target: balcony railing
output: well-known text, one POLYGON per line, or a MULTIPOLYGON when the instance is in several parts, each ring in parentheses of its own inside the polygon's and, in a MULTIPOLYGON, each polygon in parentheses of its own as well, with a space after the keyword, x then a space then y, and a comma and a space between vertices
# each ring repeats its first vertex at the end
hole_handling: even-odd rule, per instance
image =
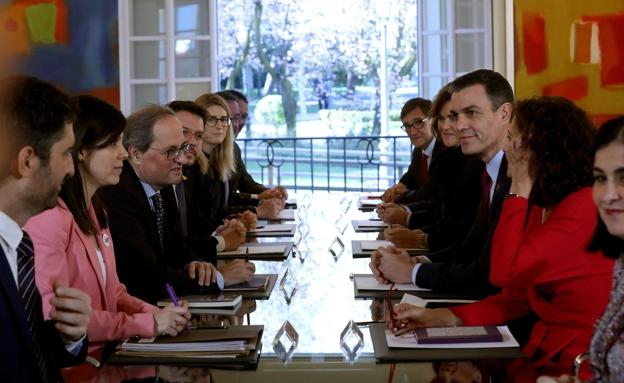
POLYGON ((293 190, 360 191, 367 192, 383 190, 397 182, 410 164, 412 150, 409 140, 406 136, 368 136, 366 137, 342 137, 248 138, 236 140, 242 151, 243 159, 249 172, 257 181, 269 186, 281 185, 293 190))

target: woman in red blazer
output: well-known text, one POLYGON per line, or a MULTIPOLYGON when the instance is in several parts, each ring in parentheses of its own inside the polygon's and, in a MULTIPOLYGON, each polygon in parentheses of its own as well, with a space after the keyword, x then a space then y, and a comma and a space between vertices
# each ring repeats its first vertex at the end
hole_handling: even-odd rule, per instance
POLYGON ((458 306, 448 309, 427 310, 405 305, 398 305, 396 319, 409 320, 410 326, 469 325, 494 325, 506 323, 532 312, 539 318, 524 349, 535 371, 522 371, 524 379, 529 372, 534 381, 535 373, 556 376, 571 371, 575 357, 588 348, 594 324, 606 306, 611 283, 612 261, 586 250, 594 230, 597 215, 589 186, 593 183, 592 166, 592 146, 594 130, 586 114, 567 99, 542 97, 520 101, 517 106, 516 115, 505 150, 512 178, 510 194, 504 204, 492 244, 490 280, 493 284, 502 288, 500 293, 473 304, 458 306))
POLYGON ((85 291, 91 296, 92 316, 88 326, 89 352, 97 351, 105 342, 135 336, 151 337, 161 334, 177 335, 190 316, 187 308, 169 306, 162 310, 128 294, 124 285, 120 283, 117 275, 112 237, 107 227, 106 213, 96 194, 97 188, 118 183, 123 161, 128 155, 121 142, 126 120, 119 111, 105 102, 90 96, 80 96, 72 99, 77 113, 74 129, 76 141, 73 155, 75 174, 64 183, 56 207, 30 219, 25 227, 31 236, 36 249, 35 266, 36 282, 42 296, 44 316, 49 316, 53 281, 59 280, 68 285, 85 291))

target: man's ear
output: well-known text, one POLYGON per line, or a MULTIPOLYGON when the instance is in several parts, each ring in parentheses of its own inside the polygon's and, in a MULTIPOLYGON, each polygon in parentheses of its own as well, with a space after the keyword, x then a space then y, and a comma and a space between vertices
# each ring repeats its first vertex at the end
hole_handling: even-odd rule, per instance
POLYGON ((501 116, 502 120, 508 124, 512 123, 511 122, 511 118, 513 109, 513 106, 508 101, 500 106, 499 111, 501 114, 501 116))
POLYGON ((133 145, 128 145, 130 146, 126 149, 129 155, 129 161, 130 161, 135 164, 139 164, 141 163, 142 153, 133 145))
POLYGON ((16 160, 15 167, 16 172, 19 177, 28 177, 32 176, 36 173, 38 169, 42 167, 42 161, 40 157, 35 154, 33 146, 26 146, 19 150, 16 160))

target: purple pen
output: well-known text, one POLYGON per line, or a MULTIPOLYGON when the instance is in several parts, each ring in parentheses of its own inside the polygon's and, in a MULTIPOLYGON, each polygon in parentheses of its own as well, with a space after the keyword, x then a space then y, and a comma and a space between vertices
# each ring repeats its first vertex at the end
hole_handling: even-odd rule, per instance
MULTIPOLYGON (((169 297, 174 305, 174 306, 179 307, 180 305, 176 294, 173 288, 170 284, 166 283, 166 289, 169 296, 169 297)), ((190 333, 190 328, 188 324, 189 323, 185 324, 185 328, 187 333, 190 333)))

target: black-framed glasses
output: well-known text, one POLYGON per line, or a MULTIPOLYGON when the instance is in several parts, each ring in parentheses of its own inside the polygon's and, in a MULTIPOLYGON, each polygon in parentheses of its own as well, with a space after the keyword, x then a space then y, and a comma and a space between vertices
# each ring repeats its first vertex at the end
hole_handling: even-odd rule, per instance
POLYGON ((228 117, 217 118, 213 116, 210 116, 206 118, 206 125, 212 127, 214 127, 220 122, 224 124, 229 127, 230 125, 231 127, 232 118, 228 117))
POLYGON ((426 121, 431 117, 424 117, 426 118, 421 118, 413 119, 411 123, 403 124, 401 127, 401 129, 407 132, 410 129, 422 129, 425 125, 426 121))
POLYGON ((159 151, 161 155, 166 156, 167 160, 172 161, 176 159, 179 156, 180 152, 187 153, 193 146, 193 145, 189 143, 185 143, 180 146, 181 147, 175 148, 171 148, 167 150, 163 151, 159 149, 152 147, 149 148, 152 149, 159 151))

